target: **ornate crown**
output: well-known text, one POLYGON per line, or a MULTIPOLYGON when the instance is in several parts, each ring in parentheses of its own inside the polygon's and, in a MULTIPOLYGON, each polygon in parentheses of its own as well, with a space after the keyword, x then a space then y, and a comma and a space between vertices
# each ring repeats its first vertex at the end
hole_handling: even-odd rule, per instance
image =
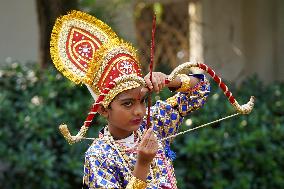
POLYGON ((78 11, 71 11, 69 14, 59 17, 56 21, 51 34, 50 49, 51 57, 56 68, 66 77, 77 84, 86 84, 95 100, 90 112, 79 133, 75 136, 71 136, 66 125, 61 125, 60 129, 66 139, 71 143, 77 142, 84 136, 91 121, 96 113, 99 103, 106 108, 116 95, 126 90, 138 87, 146 84, 141 73, 140 65, 137 58, 136 51, 131 45, 119 39, 109 26, 89 14, 78 11))

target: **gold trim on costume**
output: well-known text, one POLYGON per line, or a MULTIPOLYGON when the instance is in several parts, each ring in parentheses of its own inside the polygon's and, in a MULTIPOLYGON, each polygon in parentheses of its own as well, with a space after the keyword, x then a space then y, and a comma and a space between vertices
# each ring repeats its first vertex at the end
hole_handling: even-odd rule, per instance
POLYGON ((190 77, 188 75, 184 74, 178 74, 177 77, 179 77, 181 81, 181 85, 179 89, 176 90, 176 92, 187 92, 190 88, 190 77))
POLYGON ((147 188, 147 183, 139 179, 134 176, 133 175, 127 186, 126 185, 126 189, 143 189, 147 188))
POLYGON ((175 96, 171 96, 173 97, 168 97, 170 98, 166 99, 166 102, 172 106, 173 107, 177 105, 177 101, 175 96))

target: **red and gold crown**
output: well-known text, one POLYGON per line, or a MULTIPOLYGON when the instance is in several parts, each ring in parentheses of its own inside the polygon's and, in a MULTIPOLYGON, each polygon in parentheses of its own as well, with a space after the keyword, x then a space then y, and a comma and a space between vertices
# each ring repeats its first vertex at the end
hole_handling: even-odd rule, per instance
POLYGON ((88 80, 87 82, 94 93, 97 95, 103 96, 102 105, 107 107, 112 100, 115 96, 123 91, 145 85, 145 81, 142 77, 140 66, 134 48, 127 43, 121 41, 115 40, 111 40, 110 42, 104 45, 95 53, 94 58, 94 64, 90 65, 90 68, 87 74, 88 80))
POLYGON ((75 143, 83 138, 93 118, 97 111, 98 106, 101 104, 106 108, 116 95, 126 90, 145 85, 145 81, 142 77, 140 66, 137 58, 136 51, 131 45, 119 39, 109 26, 91 15, 78 11, 71 11, 70 13, 57 19, 52 31, 50 46, 50 51, 53 62, 58 70, 66 77, 77 84, 86 84, 95 100, 95 101, 84 124, 76 136, 71 136, 66 125, 61 125, 60 130, 69 143, 75 143))

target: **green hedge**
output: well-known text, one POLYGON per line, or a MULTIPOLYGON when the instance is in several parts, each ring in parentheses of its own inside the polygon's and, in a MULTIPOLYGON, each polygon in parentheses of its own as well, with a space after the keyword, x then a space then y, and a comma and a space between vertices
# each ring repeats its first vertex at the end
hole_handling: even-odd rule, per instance
MULTIPOLYGON (((72 146, 68 145, 58 131, 58 124, 67 123, 72 133, 76 133, 83 122, 92 103, 92 98, 85 87, 76 86, 63 77, 52 67, 42 72, 34 65, 20 65, 15 63, 0 70, 0 121, 1 125, 0 134, 0 188, 48 188, 80 188, 82 180, 84 153, 92 141, 86 141, 72 146)), ((177 158, 174 163, 180 188, 228 188, 232 189, 239 188, 284 188, 284 168, 283 163, 284 153, 283 149, 284 129, 284 85, 280 83, 268 86, 264 86, 257 78, 253 77, 237 88, 229 86, 241 104, 246 102, 250 95, 255 95, 257 99, 255 110, 249 115, 241 116, 227 120, 208 128, 204 128, 176 138, 173 147, 177 153, 177 158)), ((190 128, 235 112, 216 85, 212 84, 212 92, 204 108, 189 115, 186 119, 188 123, 192 122, 190 128)), ((96 136, 99 128, 106 123, 101 119, 93 121, 94 126, 87 132, 90 137, 96 136)), ((161 93, 162 97, 168 96, 170 92, 166 90, 161 93)), ((183 125, 182 130, 186 130, 189 126, 183 125)))
MULTIPOLYGON (((1 87, 0 100, 1 107, 0 112, 0 121, 1 125, 0 136, 0 188, 68 188, 79 188, 82 180, 84 153, 88 146, 89 141, 71 146, 67 144, 60 134, 58 128, 59 123, 67 123, 72 133, 76 133, 82 124, 86 116, 92 102, 91 97, 85 87, 76 86, 61 76, 57 71, 52 68, 42 72, 36 66, 22 66, 15 63, 8 67, 4 68, 1 72, 0 89, 1 87)), ((96 129, 92 128, 89 133, 94 133, 96 129)))

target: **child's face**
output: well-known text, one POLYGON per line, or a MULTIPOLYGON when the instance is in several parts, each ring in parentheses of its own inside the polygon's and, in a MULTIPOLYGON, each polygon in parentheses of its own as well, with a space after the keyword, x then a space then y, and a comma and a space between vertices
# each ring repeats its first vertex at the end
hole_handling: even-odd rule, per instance
POLYGON ((108 121, 109 129, 112 135, 117 138, 124 138, 130 135, 132 132, 137 130, 142 122, 142 120, 146 113, 146 103, 145 103, 147 88, 138 87, 138 88, 127 90, 117 95, 111 103, 110 108, 106 109, 106 116, 108 121))

